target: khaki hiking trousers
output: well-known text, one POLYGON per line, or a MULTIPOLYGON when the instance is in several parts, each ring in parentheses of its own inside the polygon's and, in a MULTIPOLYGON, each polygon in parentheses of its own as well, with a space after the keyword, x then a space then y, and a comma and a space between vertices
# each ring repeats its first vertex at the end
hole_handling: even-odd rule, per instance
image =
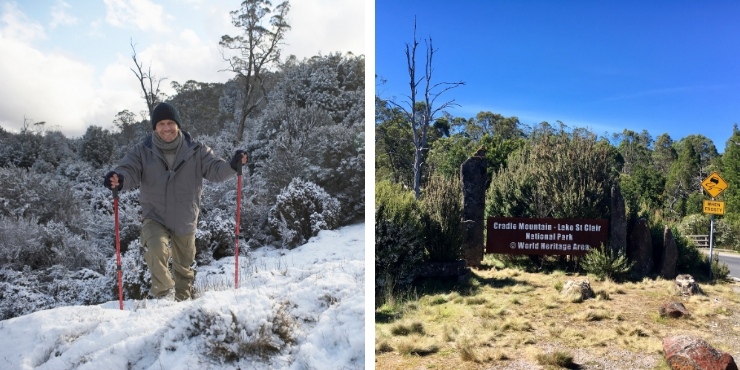
POLYGON ((141 234, 141 243, 145 261, 150 271, 152 283, 149 293, 156 298, 165 295, 171 288, 175 287, 175 297, 178 302, 191 298, 191 290, 195 274, 190 267, 194 262, 196 251, 194 233, 181 236, 175 236, 160 223, 147 217, 143 222, 141 234), (172 256, 172 278, 168 269, 168 261, 172 256))

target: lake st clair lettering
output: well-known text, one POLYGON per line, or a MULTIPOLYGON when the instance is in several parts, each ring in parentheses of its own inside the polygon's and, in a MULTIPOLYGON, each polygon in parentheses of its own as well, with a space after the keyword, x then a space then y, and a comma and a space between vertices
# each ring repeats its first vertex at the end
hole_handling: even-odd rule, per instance
POLYGON ((532 254, 554 254, 583 255, 590 250, 608 242, 608 225, 606 220, 566 219, 491 217, 488 221, 488 233, 486 253, 532 254))

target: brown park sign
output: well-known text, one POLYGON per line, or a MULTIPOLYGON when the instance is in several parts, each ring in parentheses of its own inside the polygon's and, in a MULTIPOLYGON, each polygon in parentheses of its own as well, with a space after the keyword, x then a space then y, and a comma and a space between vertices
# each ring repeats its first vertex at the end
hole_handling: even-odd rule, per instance
POLYGON ((574 255, 578 256, 585 255, 590 249, 600 247, 601 243, 607 244, 609 236, 608 227, 608 220, 600 219, 591 220, 583 219, 526 218, 514 218, 492 217, 487 219, 487 230, 486 253, 507 254, 574 255))

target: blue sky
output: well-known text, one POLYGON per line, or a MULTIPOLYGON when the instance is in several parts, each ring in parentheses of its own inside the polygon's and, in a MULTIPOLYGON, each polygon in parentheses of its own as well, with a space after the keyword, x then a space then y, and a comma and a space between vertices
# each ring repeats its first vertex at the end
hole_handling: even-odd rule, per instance
MULTIPOLYGON (((666 131, 675 141, 690 134, 701 134, 712 139, 721 153, 735 123, 740 119, 740 2, 658 1, 461 1, 455 2, 431 0, 402 2, 378 0, 375 7, 376 21, 375 42, 376 74, 388 82, 376 85, 376 92, 383 98, 396 97, 399 103, 409 92, 404 47, 413 37, 413 21, 417 16, 417 39, 432 37, 435 48, 434 81, 464 81, 467 85, 445 93, 443 100, 455 99, 461 106, 448 111, 454 116, 471 117, 483 110, 518 117, 524 124, 561 120, 568 126, 590 127, 597 133, 648 130, 654 138, 666 131)), ((423 63, 424 45, 423 40, 417 50, 417 61, 423 63)))
MULTIPOLYGON (((218 42, 223 34, 238 35, 240 30, 231 24, 229 12, 239 8, 241 0, 90 0, 14 1, 0 0, 0 97, 0 126, 7 130, 17 131, 22 125, 24 116, 36 122, 45 120, 47 128, 57 129, 70 136, 80 136, 90 124, 109 128, 116 114, 125 108, 137 113, 146 109, 136 78, 129 68, 134 67, 131 57, 130 38, 134 41, 139 59, 159 77, 168 77, 163 86, 168 94, 174 92, 170 87, 170 81, 184 82, 191 79, 203 82, 223 82, 233 77, 232 73, 218 71, 227 67, 218 49, 218 42)), ((301 59, 322 53, 341 52, 365 53, 364 4, 355 0, 290 0, 291 8, 288 17, 292 27, 286 36, 282 54, 284 58, 292 54, 301 59)))

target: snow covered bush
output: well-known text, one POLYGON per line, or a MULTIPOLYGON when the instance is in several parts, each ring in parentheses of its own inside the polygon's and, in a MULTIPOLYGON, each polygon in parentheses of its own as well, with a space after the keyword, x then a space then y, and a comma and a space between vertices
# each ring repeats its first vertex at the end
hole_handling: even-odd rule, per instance
POLYGON ((312 165, 308 179, 314 182, 323 188, 330 194, 338 199, 342 207, 340 223, 345 224, 364 219, 365 170, 364 139, 363 131, 356 127, 346 127, 339 125, 326 127, 322 127, 317 130, 316 136, 317 140, 312 149, 312 165))
POLYGON ((0 215, 16 217, 35 218, 41 223, 45 223, 49 220, 68 223, 77 221, 77 217, 81 211, 82 205, 72 189, 72 184, 65 180, 50 174, 41 174, 24 169, 12 168, 0 168, 0 215))
POLYGON ((54 264, 64 266, 69 269, 75 271, 85 268, 97 271, 103 271, 105 256, 101 252, 95 242, 89 240, 85 240, 80 236, 69 231, 63 224, 51 221, 44 225, 40 226, 39 242, 44 248, 45 252, 49 254, 54 264))
POLYGON ((187 320, 192 324, 185 331, 188 338, 198 337, 202 339, 206 354, 216 359, 227 362, 233 362, 249 356, 258 356, 265 360, 269 355, 276 354, 295 342, 295 331, 297 324, 289 312, 288 304, 284 303, 275 305, 270 313, 257 323, 250 322, 255 314, 246 308, 240 309, 236 307, 231 308, 226 312, 199 307, 186 312, 187 320))
POLYGON ((317 235, 320 230, 331 230, 337 226, 340 208, 338 201, 326 193, 322 188, 315 184, 295 177, 290 183, 277 197, 276 204, 270 209, 268 218, 271 231, 282 238, 282 247, 291 249, 298 245, 305 243, 310 237, 317 235))
MULTIPOLYGON (((88 234, 101 241, 103 245, 108 245, 107 254, 109 255, 114 251, 115 233, 114 202, 111 191, 98 186, 92 189, 89 193, 90 210, 92 214, 86 221, 85 228, 88 234)), ((141 232, 142 225, 141 216, 141 208, 138 200, 140 192, 138 188, 131 191, 127 191, 119 192, 119 228, 121 251, 124 252, 128 250, 128 246, 134 241, 139 239, 141 232)))
POLYGON ((105 164, 108 164, 111 160, 115 151, 116 142, 111 133, 107 130, 93 125, 88 127, 80 143, 79 154, 80 158, 91 164, 94 168, 99 168, 105 164))
POLYGON ((275 241, 275 237, 270 230, 268 221, 269 211, 273 204, 271 201, 275 196, 271 196, 263 178, 258 173, 244 179, 244 188, 242 195, 240 224, 240 233, 251 248, 256 248, 261 246, 268 245, 275 241))
POLYGON ((32 270, 44 268, 54 265, 61 265, 68 269, 75 271, 84 268, 102 271, 104 257, 99 251, 96 245, 90 241, 84 240, 78 235, 72 233, 62 224, 51 221, 45 225, 39 225, 35 219, 0 217, 0 266, 20 271, 26 266, 32 270))
MULTIPOLYGON (((121 255, 122 282, 124 299, 142 299, 147 297, 151 283, 151 275, 142 255, 140 242, 138 240, 131 243, 127 251, 121 255)), ((112 293, 114 297, 118 297, 118 282, 116 256, 114 256, 108 260, 105 273, 107 290, 112 293)))
POLYGON ((31 171, 41 174, 50 173, 54 173, 55 169, 53 165, 42 158, 38 158, 31 167, 31 171))
POLYGON ((198 226, 195 237, 196 251, 196 259, 199 264, 203 264, 208 263, 214 259, 219 259, 226 256, 233 256, 234 254, 236 224, 235 219, 235 210, 233 213, 226 210, 216 208, 199 217, 198 226))
POLYGON ((8 166, 12 166, 29 169, 34 163, 43 149, 43 137, 40 135, 25 127, 17 134, 10 134, 4 131, 2 137, 0 137, 0 166, 4 167, 8 166))
POLYGON ((105 277, 94 271, 87 269, 72 272, 62 265, 55 265, 44 269, 32 270, 27 266, 21 271, 16 271, 6 268, 0 268, 0 320, 28 314, 37 311, 62 306, 99 304, 114 298, 105 289, 105 277))
POLYGON ((41 292, 38 286, 38 275, 33 273, 27 265, 23 271, 17 271, 7 268, 0 269, 0 320, 4 320, 23 315, 43 309, 52 307, 54 302, 53 298, 48 295, 41 292))
POLYGON ((51 256, 46 252, 44 247, 39 241, 40 228, 36 219, 16 218, 4 216, 0 218, 0 266, 16 270, 20 270, 27 266, 30 268, 37 268, 51 265, 51 256))

